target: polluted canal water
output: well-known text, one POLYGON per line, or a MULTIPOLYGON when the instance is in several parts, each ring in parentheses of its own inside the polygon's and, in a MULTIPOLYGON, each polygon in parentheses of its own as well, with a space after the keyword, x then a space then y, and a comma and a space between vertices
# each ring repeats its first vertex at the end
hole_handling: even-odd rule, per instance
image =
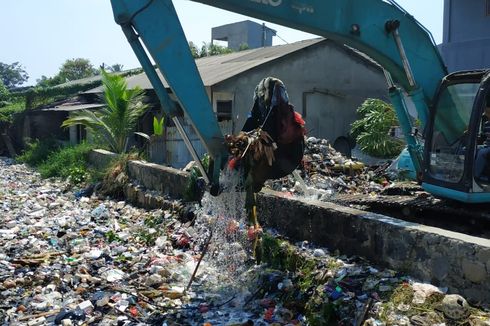
POLYGON ((470 307, 464 298, 445 294, 447 290, 417 282, 398 272, 374 267, 359 257, 347 257, 324 248, 316 248, 305 242, 292 245, 269 229, 262 236, 262 262, 258 265, 251 257, 244 207, 244 195, 239 192, 239 179, 230 175, 225 177, 225 191, 218 197, 204 196, 201 206, 196 208, 196 220, 184 222, 181 218, 182 202, 175 201, 170 209, 143 210, 122 202, 93 196, 77 198, 74 189, 65 181, 41 179, 39 175, 24 165, 2 157, 0 161, 0 325, 283 325, 431 325, 435 324, 490 325, 488 312, 470 307), (207 250, 188 291, 188 285, 204 250, 207 250))

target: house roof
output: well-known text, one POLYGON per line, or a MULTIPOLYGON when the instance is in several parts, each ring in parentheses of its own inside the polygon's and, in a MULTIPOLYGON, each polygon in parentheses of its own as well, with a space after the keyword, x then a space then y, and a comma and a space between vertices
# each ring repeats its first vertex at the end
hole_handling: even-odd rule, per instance
POLYGON ((48 111, 52 112, 55 111, 68 112, 82 110, 99 108, 104 106, 104 104, 99 104, 95 103, 87 104, 67 103, 66 103, 52 107, 43 108, 37 111, 48 111))
MULTIPOLYGON (((101 82, 102 78, 102 74, 98 74, 93 76, 75 80, 70 81, 57 85, 53 86, 53 88, 60 88, 69 87, 75 85, 82 85, 92 83, 97 81, 101 82)), ((133 75, 139 70, 141 70, 141 68, 133 68, 135 69, 130 69, 114 73, 116 74, 124 76, 133 74, 133 75)))
MULTIPOLYGON (((204 86, 212 86, 246 71, 279 58, 321 42, 326 39, 321 38, 306 40, 289 44, 269 47, 246 50, 223 55, 218 55, 196 59, 196 64, 204 84, 204 86)), ((145 73, 126 78, 129 89, 138 86, 143 89, 153 89, 151 84, 145 73)), ((170 87, 158 69, 156 70, 165 87, 170 87)), ((98 93, 102 92, 102 85, 85 93, 98 93)))

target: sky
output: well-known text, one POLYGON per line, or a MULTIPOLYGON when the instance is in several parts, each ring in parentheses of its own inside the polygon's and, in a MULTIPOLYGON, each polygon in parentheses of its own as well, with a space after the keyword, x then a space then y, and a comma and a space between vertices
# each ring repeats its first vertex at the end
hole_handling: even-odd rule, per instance
MULTIPOLYGON (((26 85, 34 85, 42 75, 53 77, 67 59, 86 58, 96 67, 104 63, 108 65, 123 64, 124 69, 136 68, 140 66, 137 60, 118 25, 114 21, 109 0, 14 0, 16 1, 0 0, 0 29, 2 33, 0 49, 0 62, 8 64, 19 61, 30 77, 26 85)), ((210 42, 212 27, 249 19, 261 23, 262 21, 186 0, 174 0, 173 2, 188 40, 200 45, 204 42, 210 42)), ((433 35, 437 43, 442 42, 443 15, 443 0, 398 0, 397 2, 427 28, 433 35)), ((266 25, 276 30, 281 39, 274 37, 273 45, 284 44, 284 40, 290 43, 311 38, 316 36, 266 22, 266 25)))

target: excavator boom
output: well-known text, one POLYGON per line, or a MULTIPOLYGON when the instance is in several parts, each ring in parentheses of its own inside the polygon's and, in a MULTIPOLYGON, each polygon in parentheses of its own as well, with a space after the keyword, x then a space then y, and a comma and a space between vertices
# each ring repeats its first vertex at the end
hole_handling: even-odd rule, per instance
MULTIPOLYGON (((383 67, 388 83, 390 96, 407 143, 407 147, 416 171, 425 188, 435 194, 467 202, 490 202, 490 194, 481 181, 475 179, 474 169, 475 153, 480 148, 476 141, 482 110, 483 98, 490 96, 490 86, 487 73, 480 73, 481 85, 479 80, 468 79, 464 72, 457 74, 457 79, 448 77, 446 68, 430 33, 393 0, 191 0, 257 18, 332 39, 363 52, 383 67), (409 102, 416 108, 421 127, 427 134, 425 148, 419 141, 418 134, 413 132, 413 118, 408 114, 409 102), (470 142, 464 141, 467 130, 472 137, 470 142)), ((175 10, 171 0, 111 0, 115 20, 121 27, 150 80, 162 104, 164 111, 171 117, 207 181, 217 188, 220 171, 227 156, 222 134, 175 10), (212 171, 205 171, 180 122, 178 105, 182 108, 214 161, 212 171), (163 79, 157 73, 147 53, 151 56, 163 75, 163 79), (169 98, 168 86, 179 104, 169 98)))
POLYGON ((111 0, 115 20, 121 27, 137 57, 151 82, 166 114, 172 119, 207 182, 217 184, 221 167, 226 156, 226 149, 224 143, 224 139, 190 50, 181 25, 171 0, 111 0), (174 101, 170 97, 147 52, 150 54, 187 117, 189 121, 193 126, 214 162, 213 171, 205 171, 180 122, 179 111, 174 101))

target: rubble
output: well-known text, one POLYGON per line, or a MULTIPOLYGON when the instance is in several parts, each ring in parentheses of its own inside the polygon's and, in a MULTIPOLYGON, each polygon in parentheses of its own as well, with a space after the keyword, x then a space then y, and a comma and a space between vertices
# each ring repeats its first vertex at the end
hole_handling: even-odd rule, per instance
POLYGON ((444 294, 445 290, 418 283, 395 271, 376 268, 358 257, 347 257, 324 248, 316 248, 305 242, 292 246, 272 235, 266 235, 263 240, 263 264, 257 265, 251 260, 243 241, 247 241, 246 228, 240 219, 243 198, 224 193, 220 203, 205 201, 196 220, 182 222, 177 211, 159 209, 147 211, 119 201, 98 197, 95 193, 88 197, 81 196, 64 181, 41 179, 37 173, 8 159, 0 158, 0 325, 289 325, 323 325, 322 320, 345 325, 379 325, 411 323, 422 325, 428 320, 451 323, 455 316, 459 323, 490 325, 490 315, 470 306, 459 298, 444 294), (204 257, 191 287, 187 288, 210 232, 210 225, 216 225, 208 254, 204 257), (433 307, 429 315, 419 309, 433 307))

